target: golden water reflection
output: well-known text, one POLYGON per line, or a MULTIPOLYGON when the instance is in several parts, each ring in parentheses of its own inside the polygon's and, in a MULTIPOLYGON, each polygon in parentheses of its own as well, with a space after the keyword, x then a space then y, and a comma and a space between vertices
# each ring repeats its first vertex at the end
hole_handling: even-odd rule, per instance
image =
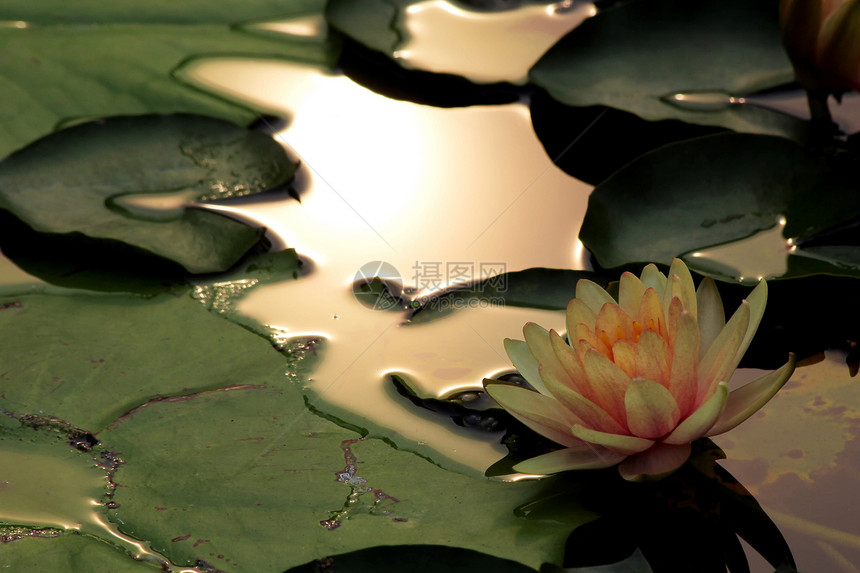
MULTIPOLYGON (((851 376, 844 351, 827 351, 816 363, 799 366, 790 380, 769 403, 751 418, 728 433, 715 437, 714 441, 726 452, 727 459, 720 462, 753 494, 783 533, 797 560, 800 571, 852 571, 841 566, 845 562, 857 562, 860 557, 860 524, 856 492, 857 481, 860 477, 857 453, 860 449, 860 396, 856 377, 851 376)), ((738 376, 757 377, 762 371, 738 371, 738 376)), ((752 571, 773 571, 763 566, 752 571)))
POLYGON ((197 569, 181 568, 171 565, 167 559, 151 550, 142 542, 122 534, 115 525, 106 520, 101 500, 108 486, 106 471, 96 466, 92 458, 60 443, 42 443, 22 440, 0 449, 0 523, 36 528, 50 528, 65 532, 76 532, 97 538, 108 540, 138 560, 152 562, 165 571, 176 573, 196 573, 197 569))
POLYGON ((241 28, 251 31, 255 31, 272 32, 300 38, 315 39, 321 40, 325 38, 327 33, 327 25, 324 17, 320 14, 314 14, 298 16, 288 19, 274 21, 254 23, 245 25, 241 28))
POLYGON ((326 353, 312 377, 310 389, 331 405, 389 427, 398 437, 437 451, 480 472, 500 457, 501 449, 453 427, 441 432, 438 420, 416 416, 408 403, 392 400, 386 375, 400 373, 419 394, 439 397, 461 390, 481 388, 482 378, 512 369, 501 344, 505 337, 520 338, 523 324, 531 319, 556 330, 563 328, 563 313, 507 307, 489 299, 429 323, 407 324, 407 313, 374 310, 356 303, 351 286, 362 266, 375 260, 391 263, 415 296, 430 295, 451 284, 478 277, 482 269, 509 272, 535 267, 582 269, 585 265, 577 236, 591 188, 555 167, 534 134, 525 103, 445 109, 392 100, 369 91, 348 79, 302 65, 272 60, 214 59, 197 61, 180 71, 180 77, 196 86, 287 117, 287 128, 276 135, 300 161, 299 202, 285 195, 277 200, 207 207, 266 226, 276 243, 292 247, 309 260, 311 271, 296 282, 254 288, 238 306, 239 312, 294 336, 313 335, 327 338, 326 353), (472 270, 453 276, 452 268, 472 270))
POLYGON ((542 55, 567 33, 598 12, 593 3, 568 0, 550 4, 527 4, 514 9, 496 12, 478 12, 462 8, 444 0, 426 0, 408 6, 402 15, 401 25, 405 31, 405 41, 392 55, 405 67, 441 73, 449 73, 463 76, 476 83, 508 82, 522 84, 527 81, 528 72, 542 55))
POLYGON ((772 228, 757 233, 749 237, 718 246, 697 250, 682 257, 692 269, 705 274, 714 274, 731 277, 743 283, 756 283, 760 280, 784 275, 788 270, 788 258, 796 249, 792 239, 786 239, 783 234, 787 219, 779 217, 776 224, 772 228))

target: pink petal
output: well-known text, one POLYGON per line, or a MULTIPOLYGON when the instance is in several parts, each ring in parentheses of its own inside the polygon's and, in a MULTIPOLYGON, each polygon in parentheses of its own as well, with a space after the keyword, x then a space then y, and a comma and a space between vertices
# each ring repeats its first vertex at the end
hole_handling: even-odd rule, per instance
POLYGON ((652 448, 635 455, 629 457, 619 465, 619 472, 623 478, 629 481, 647 481, 661 479, 669 475, 682 466, 690 456, 691 448, 690 444, 676 445, 670 445, 657 442, 652 448))
POLYGON ((496 402, 520 421, 536 432, 555 442, 565 446, 574 447, 581 442, 571 437, 570 427, 581 422, 573 413, 568 411, 558 402, 537 392, 518 386, 493 380, 485 379, 484 384, 485 389, 496 402))
POLYGON ((608 358, 611 356, 611 348, 607 346, 604 342, 597 337, 596 333, 583 324, 579 324, 576 328, 575 332, 571 340, 576 342, 571 345, 576 349, 581 361, 584 361, 587 350, 594 349, 608 358))
POLYGON ((668 385, 669 373, 669 349, 665 340, 658 334, 651 330, 645 330, 640 336, 636 351, 636 372, 638 376, 658 382, 664 386, 668 385))
POLYGON ((652 288, 647 288, 640 304, 639 315, 638 321, 642 328, 652 330, 665 337, 668 333, 666 320, 660 299, 656 291, 652 288))
POLYGON ((699 356, 701 360, 725 325, 725 314, 722 301, 713 279, 708 277, 702 280, 696 293, 699 312, 697 318, 700 334, 699 356))
POLYGON ((620 339, 634 339, 635 336, 633 324, 633 320, 615 303, 609 303, 604 305, 598 314, 595 327, 595 332, 602 341, 610 347, 616 341, 620 339))
POLYGON ((605 303, 615 303, 615 300, 601 287, 595 283, 586 279, 581 279, 577 282, 576 291, 576 298, 585 303, 594 313, 598 313, 605 303))
POLYGON ((719 334, 699 365, 699 387, 697 395, 697 403, 701 403, 709 397, 718 383, 728 380, 735 367, 735 357, 746 333, 750 315, 749 306, 746 301, 742 301, 741 305, 719 334))
POLYGON ((585 352, 583 364, 591 386, 595 395, 594 401, 626 429, 626 414, 624 404, 624 396, 631 379, 626 373, 600 352, 591 349, 585 352))
POLYGON ((695 411, 688 417, 669 435, 662 441, 668 444, 678 445, 691 442, 707 434, 725 408, 729 393, 727 382, 720 382, 717 386, 715 392, 695 411))
POLYGON ((555 379, 551 373, 545 371, 541 367, 541 374, 549 390, 558 401, 578 418, 583 426, 603 431, 616 433, 627 431, 601 407, 555 379))
POLYGON ((790 377, 794 370, 796 361, 796 357, 791 353, 788 362, 778 370, 772 372, 733 391, 729 394, 726 407, 713 426, 708 432, 708 436, 717 435, 730 430, 748 418, 757 411, 774 396, 790 377))
POLYGON ((600 469, 613 466, 624 460, 626 456, 598 446, 588 444, 583 448, 577 447, 558 450, 526 460, 515 465, 513 469, 519 472, 525 473, 547 475, 569 470, 577 470, 600 469))
POLYGON ((566 314, 566 326, 568 333, 571 338, 578 324, 583 324, 593 331, 595 330, 595 326, 597 313, 591 310, 586 303, 579 299, 575 298, 568 303, 566 314))
POLYGON ((679 297, 673 297, 670 303, 666 314, 667 320, 668 341, 670 346, 674 347, 676 337, 679 326, 680 317, 683 312, 689 312, 684 309, 683 304, 679 297))
POLYGON ((619 287, 619 305, 624 312, 631 317, 638 317, 639 305, 645 291, 645 286, 640 279, 630 272, 624 272, 621 277, 619 287))
POLYGON ((636 374, 636 354, 637 344, 629 340, 619 340, 612 346, 613 359, 614 363, 622 369, 630 378, 636 374))
POLYGON ((676 426, 680 417, 680 410, 672 394, 662 385, 655 381, 637 377, 632 379, 625 396, 625 402, 628 427, 633 434, 641 438, 653 439, 668 435, 676 426))
POLYGON ((698 379, 697 375, 698 359, 699 329, 695 319, 687 312, 683 312, 679 318, 672 355, 668 387, 679 407, 682 417, 686 417, 691 411, 694 406, 698 389, 698 379))
POLYGON ((595 430, 589 429, 579 424, 573 424, 571 431, 573 435, 581 440, 608 448, 620 454, 629 455, 637 453, 650 448, 654 443, 654 441, 634 436, 602 432, 595 430))
POLYGON ((665 291, 662 298, 664 312, 668 313, 669 306, 673 298, 678 297, 683 305, 683 309, 692 313, 695 318, 697 315, 697 303, 694 283, 687 266, 678 258, 674 259, 670 268, 665 291))
POLYGON ((555 355, 568 375, 571 386, 575 391, 589 399, 593 399, 593 394, 583 365, 576 351, 572 348, 553 330, 549 331, 550 343, 555 355))

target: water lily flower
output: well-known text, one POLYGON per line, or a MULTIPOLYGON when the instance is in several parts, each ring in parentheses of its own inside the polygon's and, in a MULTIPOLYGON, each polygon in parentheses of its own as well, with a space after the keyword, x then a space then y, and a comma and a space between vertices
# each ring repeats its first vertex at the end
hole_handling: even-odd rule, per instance
POLYGON ((817 91, 840 94, 850 90, 860 90, 860 0, 780 0, 780 20, 784 45, 795 69, 797 80, 803 87, 811 92, 817 91))
POLYGON ((714 281, 706 277, 696 289, 687 266, 677 258, 671 266, 668 278, 653 265, 645 266, 640 278, 629 272, 621 276, 617 301, 595 283, 581 279, 565 313, 569 342, 556 332, 528 322, 524 328, 525 341, 507 339, 504 344, 510 359, 532 388, 490 379, 483 381, 487 392, 507 411, 535 431, 564 447, 558 450, 518 463, 513 469, 522 473, 549 474, 575 469, 596 469, 619 465, 619 472, 627 480, 659 479, 673 472, 689 458, 693 440, 729 431, 761 408, 791 376, 795 365, 794 355, 779 369, 730 392, 728 382, 751 341, 766 307, 767 285, 762 280, 726 323, 722 303, 714 281))

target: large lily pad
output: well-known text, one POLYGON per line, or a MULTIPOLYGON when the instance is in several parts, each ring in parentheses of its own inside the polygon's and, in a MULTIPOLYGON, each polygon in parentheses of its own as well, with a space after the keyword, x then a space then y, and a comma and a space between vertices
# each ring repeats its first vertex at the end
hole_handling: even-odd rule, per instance
POLYGON ((451 573, 470 573, 477 570, 501 573, 534 573, 534 570, 515 562, 472 551, 442 546, 426 545, 408 545, 406 546, 383 546, 326 558, 325 561, 317 561, 290 569, 287 573, 316 573, 323 566, 336 566, 339 573, 376 573, 387 570, 406 570, 416 573, 437 573, 442 570, 451 573))
POLYGON ((371 49, 387 54, 391 53, 402 38, 395 26, 395 21, 400 10, 412 0, 330 0, 327 5, 325 13, 327 21, 333 26, 371 49))
POLYGON ((379 440, 360 441, 358 436, 308 412, 296 387, 213 393, 185 402, 162 402, 135 414, 98 436, 122 452, 128 462, 117 476, 119 508, 113 512, 125 533, 152 541, 152 547, 178 563, 192 563, 201 556, 217 567, 234 571, 277 571, 325 556, 378 545, 434 543, 477 550, 537 567, 543 560, 556 561, 565 530, 560 524, 526 522, 517 518, 512 510, 542 486, 535 483, 500 483, 448 472, 413 454, 397 450, 379 440))
MULTIPOLYGON (((199 559, 230 571, 280 571, 318 558, 387 543, 413 544, 428 543, 468 548, 537 567, 542 561, 557 561, 566 529, 558 524, 522 521, 512 510, 543 487, 537 483, 501 483, 449 472, 412 453, 399 451, 381 440, 361 440, 361 436, 309 411, 300 388, 286 376, 287 362, 267 341, 208 312, 188 296, 167 295, 146 300, 132 295, 27 295, 0 300, 0 330, 19 333, 0 348, 3 370, 1 408, 18 413, 38 412, 60 418, 89 431, 126 462, 116 472, 118 507, 110 512, 123 533, 151 542, 152 548, 177 563, 192 564, 199 559)), ((20 546, 29 553, 32 539, 20 546)), ((3 551, 18 552, 14 543, 3 551)))
POLYGON ((76 572, 93 571, 104 571, 112 573, 151 573, 156 570, 150 563, 133 560, 121 551, 100 540, 76 534, 47 538, 27 537, 10 542, 0 550, 0 567, 13 571, 72 571, 76 572))
POLYGON ((232 25, 250 21, 290 17, 323 10, 324 0, 265 0, 206 2, 199 0, 187 2, 158 1, 142 3, 131 0, 104 3, 88 0, 71 4, 55 1, 33 3, 25 0, 13 0, 0 5, 0 42, 4 47, 4 57, 0 62, 0 92, 4 93, 0 119, 0 158, 55 129, 64 120, 97 116, 154 113, 203 113, 246 124, 256 117, 251 111, 192 89, 172 79, 171 71, 190 56, 217 53, 272 55, 319 63, 329 63, 333 55, 327 44, 302 38, 287 40, 250 34, 232 25))
POLYGON ((0 349, 0 362, 3 366, 1 408, 21 414, 35 412, 57 417, 94 433, 103 429, 121 415, 157 397, 161 399, 250 383, 259 379, 277 378, 283 376, 283 360, 255 336, 210 314, 187 296, 164 295, 148 299, 130 295, 99 295, 79 294, 60 296, 36 294, 0 298, 0 331, 7 333, 0 349))
POLYGON ((0 162, 0 207, 7 209, 37 231, 49 233, 80 233, 95 238, 121 241, 175 261, 193 273, 226 270, 260 239, 262 232, 215 213, 181 207, 186 202, 251 194, 285 183, 292 178, 295 168, 280 145, 265 134, 249 131, 224 121, 192 115, 119 117, 77 125, 54 133, 0 162), (179 205, 172 208, 152 208, 134 203, 148 195, 175 196, 179 205))
POLYGON ((840 250, 829 246, 830 259, 803 245, 811 238, 860 215, 860 202, 851 173, 837 160, 814 156, 790 141, 775 137, 727 133, 671 144, 640 157, 596 187, 590 198, 580 237, 604 267, 615 267, 630 263, 651 261, 669 264, 673 257, 683 256, 691 269, 732 281, 745 277, 791 277, 819 273, 855 276, 860 275, 855 256, 840 256, 840 250), (739 251, 715 254, 710 247, 744 239, 756 242, 739 244, 739 251))
POLYGON ((648 120, 678 119, 697 124, 719 126, 741 131, 798 136, 804 123, 770 110, 748 105, 701 106, 707 110, 670 104, 662 99, 677 93, 695 94, 703 92, 743 96, 791 81, 793 77, 791 66, 782 48, 776 0, 640 0, 624 3, 601 12, 571 32, 547 53, 531 70, 529 78, 561 102, 576 106, 605 105, 634 113, 648 120))

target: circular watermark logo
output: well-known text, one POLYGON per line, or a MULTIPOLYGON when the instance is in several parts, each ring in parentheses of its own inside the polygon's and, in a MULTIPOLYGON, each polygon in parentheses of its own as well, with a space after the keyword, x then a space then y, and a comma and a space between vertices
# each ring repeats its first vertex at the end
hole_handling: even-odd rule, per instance
POLYGON ((401 296, 403 292, 403 283, 400 274, 392 264, 384 261, 371 261, 361 266, 355 274, 352 287, 354 296, 359 303, 368 308, 376 310, 401 310, 404 306, 401 296))

